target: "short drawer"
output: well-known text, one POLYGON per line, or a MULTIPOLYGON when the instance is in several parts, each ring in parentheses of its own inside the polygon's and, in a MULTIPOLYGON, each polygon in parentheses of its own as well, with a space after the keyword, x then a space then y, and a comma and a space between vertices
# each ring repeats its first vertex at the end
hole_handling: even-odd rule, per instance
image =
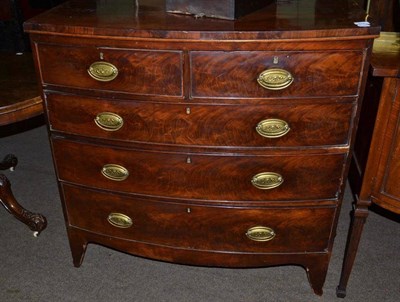
POLYGON ((290 103, 270 105, 253 105, 173 104, 99 99, 77 96, 53 94, 49 94, 45 97, 49 115, 49 120, 52 130, 91 137, 96 137, 114 140, 197 146, 230 147, 288 147, 342 145, 348 144, 352 116, 355 108, 353 103, 297 104, 290 103))
POLYGON ((135 94, 148 95, 182 96, 182 52, 176 51, 122 49, 95 47, 85 47, 39 44, 38 53, 42 78, 42 84, 50 84, 78 88, 111 91, 126 92, 135 94))
POLYGON ((153 244, 185 249, 267 253, 293 253, 324 252, 328 246, 335 208, 251 208, 217 207, 170 203, 136 199, 115 194, 100 193, 94 190, 81 189, 73 186, 62 185, 69 225, 111 237, 120 238, 153 244))
POLYGON ((191 64, 192 98, 199 98, 211 97, 234 98, 244 97, 253 98, 275 98, 292 96, 297 97, 314 96, 357 95, 359 87, 362 65, 364 54, 359 51, 313 52, 294 52, 236 51, 229 52, 215 51, 194 51, 190 53, 191 64))
POLYGON ((106 146, 86 144, 60 139, 53 139, 52 143, 58 175, 61 180, 68 182, 115 191, 147 195, 189 199, 243 201, 288 200, 336 199, 339 186, 341 184, 345 154, 337 154, 282 156, 263 156, 220 154, 208 154, 164 152, 158 152, 151 150, 141 150, 119 149, 106 146))

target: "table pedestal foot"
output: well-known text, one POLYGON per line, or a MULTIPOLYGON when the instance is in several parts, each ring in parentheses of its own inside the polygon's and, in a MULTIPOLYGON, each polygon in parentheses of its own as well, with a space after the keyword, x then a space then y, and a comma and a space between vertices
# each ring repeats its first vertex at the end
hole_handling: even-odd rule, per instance
POLYGON ((9 154, 4 157, 4 158, 0 163, 0 170, 5 170, 7 169, 14 170, 18 162, 18 160, 16 156, 12 154, 9 154))
POLYGON ((37 213, 33 213, 27 210, 20 205, 16 200, 11 190, 11 185, 9 181, 5 175, 0 174, 0 202, 7 211, 19 220, 28 226, 34 232, 34 236, 38 236, 47 226, 47 222, 46 218, 42 215, 37 213))

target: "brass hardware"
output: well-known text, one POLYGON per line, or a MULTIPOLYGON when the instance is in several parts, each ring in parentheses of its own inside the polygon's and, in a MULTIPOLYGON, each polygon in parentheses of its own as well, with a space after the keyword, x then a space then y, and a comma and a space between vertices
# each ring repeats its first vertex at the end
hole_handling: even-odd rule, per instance
POLYGON ((191 158, 189 157, 187 157, 186 162, 187 164, 191 164, 192 162, 191 158))
POLYGON ((114 181, 122 181, 126 179, 129 175, 129 173, 127 169, 119 165, 113 164, 105 164, 100 172, 107 178, 114 181))
POLYGON ((279 58, 276 56, 274 56, 273 60, 273 64, 278 64, 279 62, 279 58))
POLYGON ((191 208, 187 208, 187 213, 191 213, 191 208))
POLYGON ((104 112, 97 114, 95 120, 94 120, 97 126, 106 131, 116 131, 120 129, 123 125, 123 121, 124 122, 122 117, 114 113, 110 112, 104 112))
POLYGON ((107 82, 111 81, 117 77, 118 73, 118 69, 112 64, 107 62, 102 61, 98 61, 91 64, 87 71, 92 78, 98 81, 107 82))
POLYGON ((276 188, 282 184, 284 180, 282 176, 280 174, 272 172, 263 172, 256 175, 252 178, 251 182, 256 188, 264 190, 276 188))
POLYGON ((101 61, 102 60, 104 59, 104 55, 101 51, 99 55, 101 61))
POLYGON ((110 224, 116 227, 121 228, 128 228, 132 226, 133 224, 132 219, 128 216, 124 214, 118 213, 110 213, 107 219, 110 224))
POLYGON ((286 122, 282 120, 278 119, 268 119, 260 121, 257 125, 256 128, 257 133, 264 137, 269 138, 276 138, 281 137, 287 134, 290 130, 289 124, 286 122))
POLYGON ((191 108, 189 107, 186 108, 186 113, 187 115, 191 114, 191 108))
POLYGON ((264 88, 271 90, 280 90, 286 88, 291 85, 294 79, 290 72, 287 71, 282 69, 268 69, 260 73, 260 74, 257 79, 258 83, 264 88))
POLYGON ((275 236, 276 235, 275 231, 271 228, 262 226, 251 227, 246 233, 246 236, 250 239, 254 241, 256 241, 263 242, 272 240, 275 236))

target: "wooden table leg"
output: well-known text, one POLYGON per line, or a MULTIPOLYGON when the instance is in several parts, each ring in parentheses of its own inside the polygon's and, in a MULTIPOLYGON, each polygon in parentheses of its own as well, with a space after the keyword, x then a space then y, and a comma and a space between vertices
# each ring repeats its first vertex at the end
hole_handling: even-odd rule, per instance
POLYGON ((344 257, 341 275, 339 284, 336 290, 336 296, 343 299, 346 295, 346 288, 355 259, 362 233, 365 222, 368 215, 368 208, 369 202, 357 202, 356 207, 352 214, 351 224, 347 240, 346 249, 344 257))
POLYGON ((0 174, 0 202, 7 211, 19 220, 28 226, 34 232, 34 236, 38 236, 47 226, 47 220, 43 215, 31 212, 22 207, 16 200, 11 190, 11 185, 9 181, 5 175, 0 174))

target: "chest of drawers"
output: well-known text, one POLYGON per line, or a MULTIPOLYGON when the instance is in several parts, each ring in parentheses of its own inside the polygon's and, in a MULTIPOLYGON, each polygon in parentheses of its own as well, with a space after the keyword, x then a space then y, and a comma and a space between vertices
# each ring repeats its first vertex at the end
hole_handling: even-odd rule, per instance
POLYGON ((353 22, 365 18, 362 12, 339 1, 329 4, 317 4, 313 10, 306 4, 303 13, 291 11, 290 3, 276 3, 235 21, 202 19, 165 13, 164 1, 154 0, 118 9, 120 1, 113 2, 111 8, 101 1, 69 2, 24 24, 30 34, 38 72, 43 90, 52 149, 74 264, 80 266, 88 243, 96 243, 136 255, 183 264, 228 267, 259 267, 294 263, 305 267, 314 293, 321 294, 328 266, 347 174, 350 153, 357 123, 371 43, 378 32, 376 27, 358 28, 353 22))

